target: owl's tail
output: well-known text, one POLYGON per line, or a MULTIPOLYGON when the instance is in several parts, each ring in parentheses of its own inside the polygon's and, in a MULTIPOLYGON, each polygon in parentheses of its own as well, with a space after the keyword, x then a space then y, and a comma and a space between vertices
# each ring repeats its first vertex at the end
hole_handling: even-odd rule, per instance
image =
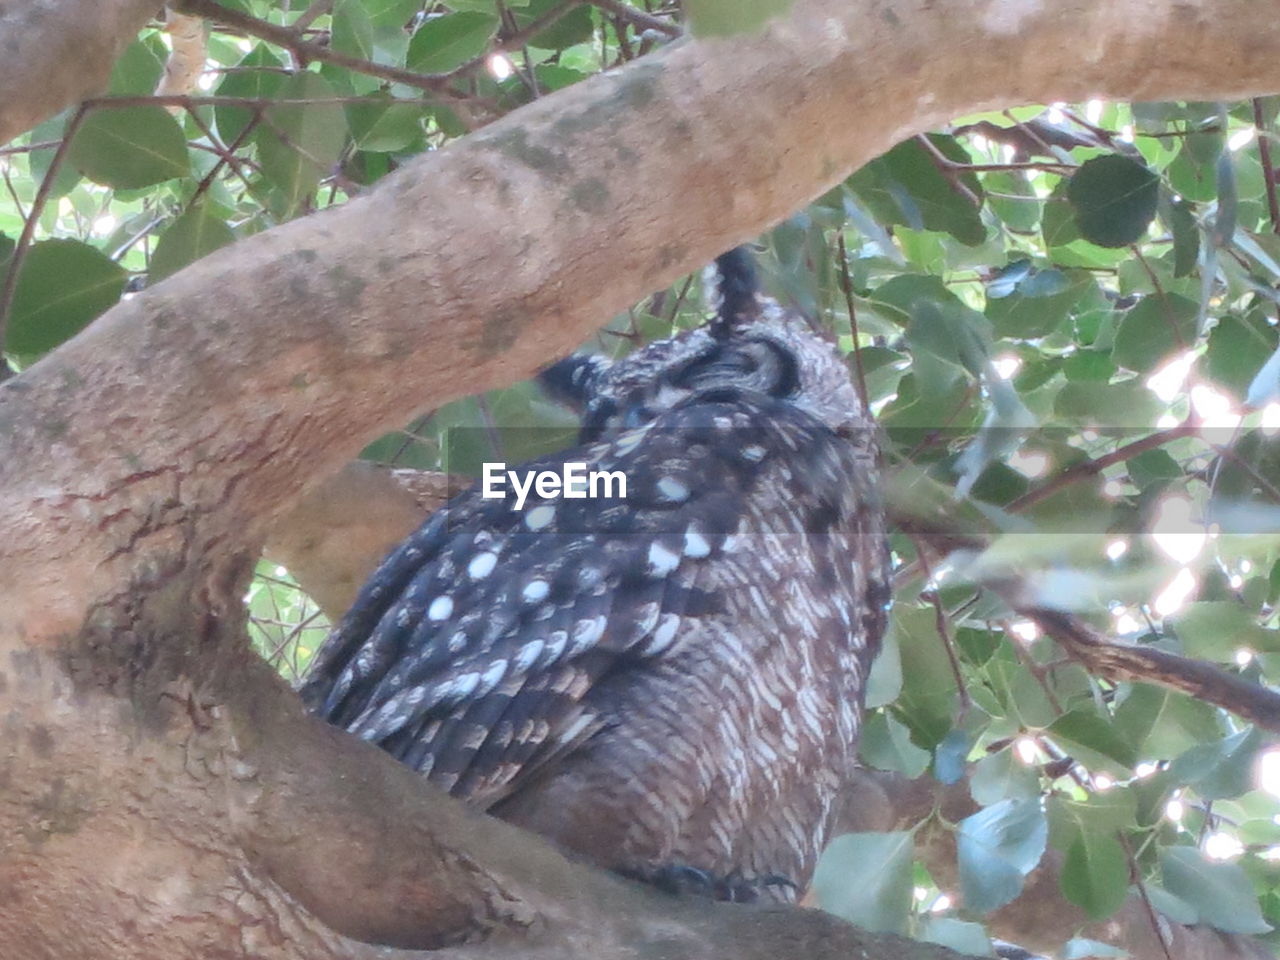
POLYGON ((711 333, 718 338, 729 335, 737 324, 755 317, 759 311, 757 293, 759 288, 754 256, 748 246, 739 246, 719 256, 704 274, 707 303, 714 306, 717 315, 710 325, 711 333))

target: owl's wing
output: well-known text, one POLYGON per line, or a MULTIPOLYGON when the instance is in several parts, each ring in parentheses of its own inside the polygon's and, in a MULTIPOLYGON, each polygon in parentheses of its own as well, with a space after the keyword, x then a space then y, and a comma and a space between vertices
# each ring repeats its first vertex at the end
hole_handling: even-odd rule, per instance
MULTIPOLYGON (((530 499, 519 512, 506 500, 484 499, 476 487, 456 497, 387 557, 363 588, 346 616, 318 653, 301 691, 307 705, 329 721, 381 746, 443 787, 487 805, 506 795, 519 778, 579 745, 609 720, 584 696, 604 675, 671 652, 688 633, 689 619, 713 615, 723 608, 704 577, 744 517, 754 491, 769 471, 789 469, 782 461, 838 464, 848 445, 806 414, 766 397, 723 392, 676 408, 641 428, 517 468, 558 470, 563 463, 586 463, 589 470, 619 471, 627 478, 627 499, 530 499)), ((800 470, 787 484, 819 505, 840 502, 839 492, 810 489, 840 484, 839 466, 822 474, 800 470)))

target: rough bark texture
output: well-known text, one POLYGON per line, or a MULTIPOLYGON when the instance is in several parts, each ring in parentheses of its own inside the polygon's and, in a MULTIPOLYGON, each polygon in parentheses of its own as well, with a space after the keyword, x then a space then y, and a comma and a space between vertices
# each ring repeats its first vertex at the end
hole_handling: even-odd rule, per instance
POLYGON ((78 100, 98 94, 105 88, 116 58, 137 32, 162 6, 161 0, 0 0, 0 144, 5 142, 78 100))
MULTIPOLYGON (((1250 0, 1038 2, 1034 0, 801 0, 760 38, 677 43, 657 55, 544 99, 389 178, 362 199, 234 244, 120 306, 0 391, 0 956, 117 958, 374 956, 341 935, 426 947, 488 932, 489 943, 458 956, 495 955, 515 941, 522 956, 943 956, 932 948, 870 938, 818 914, 680 904, 571 866, 541 844, 434 796, 388 759, 313 724, 245 645, 239 596, 270 519, 379 432, 449 398, 516 379, 572 347, 611 313, 789 213, 904 136, 980 108, 1094 96, 1140 99, 1241 97, 1280 89, 1280 22, 1250 0)), ((48 2, 0 6, 0 136, 7 136, 102 82, 101 65, 151 10, 135 4, 48 2)))

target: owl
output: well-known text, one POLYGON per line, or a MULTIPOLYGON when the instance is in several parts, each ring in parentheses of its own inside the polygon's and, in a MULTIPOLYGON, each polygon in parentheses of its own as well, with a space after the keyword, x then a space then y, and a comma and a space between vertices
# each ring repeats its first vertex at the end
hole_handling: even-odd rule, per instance
POLYGON ((864 687, 885 626, 889 579, 872 422, 834 345, 803 318, 758 292, 751 255, 742 248, 723 255, 707 273, 715 314, 705 326, 651 344, 614 363, 587 354, 563 359, 541 375, 546 390, 581 413, 579 445, 518 467, 534 475, 573 463, 626 478, 625 497, 575 497, 531 486, 525 503, 485 495, 479 484, 451 500, 384 560, 314 659, 300 693, 317 715, 383 748, 436 785, 501 818, 545 836, 571 856, 662 885, 692 883, 723 899, 792 899, 807 886, 856 760, 864 687))

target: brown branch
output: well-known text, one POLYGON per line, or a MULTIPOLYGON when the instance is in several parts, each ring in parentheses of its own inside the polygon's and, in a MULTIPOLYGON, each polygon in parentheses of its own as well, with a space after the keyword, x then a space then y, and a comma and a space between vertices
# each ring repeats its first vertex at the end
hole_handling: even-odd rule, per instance
POLYGON ((618 17, 634 24, 644 30, 654 30, 673 38, 682 35, 682 29, 677 25, 632 6, 621 0, 591 0, 593 5, 618 17))
POLYGON ((1115 643, 1080 618, 1054 610, 1022 605, 1018 611, 1035 622, 1090 672, 1109 679, 1154 683, 1218 706, 1264 729, 1280 734, 1280 693, 1230 673, 1215 664, 1170 653, 1156 648, 1115 643))
MULTIPOLYGON (((174 6, 183 12, 213 20, 290 50, 301 62, 312 61, 330 63, 364 74, 404 84, 452 98, 467 99, 466 95, 450 89, 450 83, 485 62, 490 51, 470 59, 449 71, 427 74, 365 60, 304 39, 291 27, 283 27, 222 6, 217 0, 179 0, 174 6)), ((494 49, 522 46, 529 38, 550 26, 587 0, 565 0, 520 30, 498 40, 494 49)))
POLYGON ((1153 433, 1124 445, 1100 457, 1081 461, 1055 475, 1052 479, 1012 501, 1006 508, 1010 513, 1018 513, 1052 496, 1067 486, 1097 476, 1109 467, 1132 459, 1143 453, 1182 438, 1195 435, 1198 425, 1188 421, 1177 426, 1153 433))

